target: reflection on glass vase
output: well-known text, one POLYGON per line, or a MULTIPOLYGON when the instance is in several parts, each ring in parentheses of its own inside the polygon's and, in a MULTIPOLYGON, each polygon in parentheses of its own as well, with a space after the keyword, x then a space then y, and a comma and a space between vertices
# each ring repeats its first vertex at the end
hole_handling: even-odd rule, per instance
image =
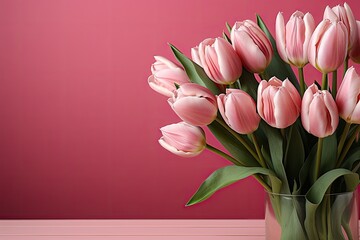
POLYGON ((344 240, 359 240, 358 225, 357 191, 350 192, 335 194, 326 194, 322 200, 318 203, 310 202, 305 195, 289 195, 269 193, 266 194, 265 219, 266 240, 344 240))

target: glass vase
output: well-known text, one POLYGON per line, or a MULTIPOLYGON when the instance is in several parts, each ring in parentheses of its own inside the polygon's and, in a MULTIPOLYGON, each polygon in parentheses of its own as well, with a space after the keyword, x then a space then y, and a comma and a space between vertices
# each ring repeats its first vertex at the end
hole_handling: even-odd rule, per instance
POLYGON ((308 201, 304 195, 289 195, 269 193, 266 194, 265 219, 265 232, 267 240, 343 240, 341 239, 355 240, 359 240, 358 225, 357 191, 334 194, 326 194, 320 204, 315 204, 308 201))

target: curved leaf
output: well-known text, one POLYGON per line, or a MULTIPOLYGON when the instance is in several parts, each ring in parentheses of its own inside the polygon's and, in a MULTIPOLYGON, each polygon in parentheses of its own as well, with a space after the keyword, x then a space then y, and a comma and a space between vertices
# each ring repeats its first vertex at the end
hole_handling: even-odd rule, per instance
POLYGON ((247 177, 255 174, 259 174, 268 175, 272 183, 273 188, 280 189, 281 181, 275 177, 274 173, 270 170, 258 167, 245 167, 232 165, 225 167, 221 168, 212 173, 202 184, 186 205, 186 206, 190 206, 205 200, 214 194, 218 190, 247 177))
POLYGON ((306 195, 306 211, 305 228, 307 232, 310 239, 318 239, 319 235, 316 226, 316 211, 318 207, 321 203, 327 190, 332 183, 338 178, 344 176, 348 191, 354 191, 357 186, 358 186, 359 182, 359 175, 350 171, 346 169, 335 169, 326 173, 319 178, 312 186, 308 191, 306 195))
POLYGON ((342 176, 344 176, 345 180, 347 184, 347 191, 354 191, 357 186, 358 186, 359 182, 359 175, 349 170, 339 168, 341 169, 335 169, 328 172, 321 176, 313 185, 309 190, 306 195, 306 199, 310 202, 314 204, 320 204, 327 190, 332 183, 338 178, 342 176))

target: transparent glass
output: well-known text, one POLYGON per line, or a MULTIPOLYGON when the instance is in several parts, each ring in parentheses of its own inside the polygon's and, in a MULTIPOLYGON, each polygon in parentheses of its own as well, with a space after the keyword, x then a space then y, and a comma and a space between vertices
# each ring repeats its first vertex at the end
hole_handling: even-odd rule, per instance
POLYGON ((320 204, 315 204, 307 201, 304 195, 290 195, 267 193, 266 196, 265 219, 266 240, 323 240, 327 239, 340 240, 344 239, 349 240, 359 240, 358 225, 359 220, 358 215, 358 193, 355 191, 346 193, 332 194, 326 194, 320 204))

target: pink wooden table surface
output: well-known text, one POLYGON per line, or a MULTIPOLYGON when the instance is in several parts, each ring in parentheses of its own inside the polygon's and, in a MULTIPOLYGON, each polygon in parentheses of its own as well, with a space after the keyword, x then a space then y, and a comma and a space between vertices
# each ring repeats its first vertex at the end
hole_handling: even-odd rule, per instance
POLYGON ((115 239, 128 240, 178 240, 182 239, 197 240, 264 240, 264 220, 0 220, 0 240, 71 240, 111 240, 115 239))

